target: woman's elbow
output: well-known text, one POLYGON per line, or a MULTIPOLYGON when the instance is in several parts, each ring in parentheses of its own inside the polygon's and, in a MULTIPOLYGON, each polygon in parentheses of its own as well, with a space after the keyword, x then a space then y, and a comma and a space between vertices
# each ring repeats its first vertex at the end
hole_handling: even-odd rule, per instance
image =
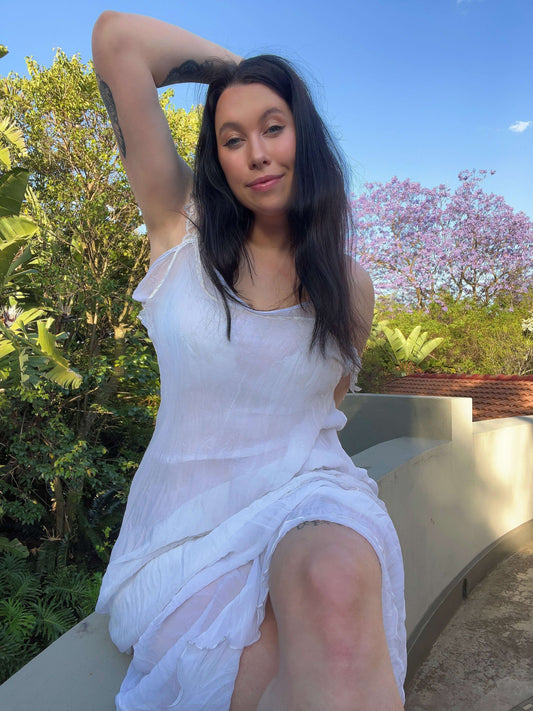
POLYGON ((100 14, 95 23, 92 34, 92 45, 93 57, 96 61, 100 58, 118 51, 124 38, 125 14, 111 10, 106 10, 100 14))

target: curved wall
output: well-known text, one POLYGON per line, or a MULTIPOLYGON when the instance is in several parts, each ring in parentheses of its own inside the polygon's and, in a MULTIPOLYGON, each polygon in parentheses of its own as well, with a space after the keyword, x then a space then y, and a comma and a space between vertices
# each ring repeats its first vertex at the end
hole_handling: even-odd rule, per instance
POLYGON ((366 468, 378 482, 380 493, 396 526, 402 547, 405 568, 408 647, 410 654, 410 676, 462 599, 500 558, 533 537, 533 416, 526 416, 472 423, 470 398, 436 398, 360 395, 347 404, 346 413, 350 419, 342 442, 355 463, 366 468), (369 443, 376 439, 378 424, 396 437, 363 449, 357 433, 368 433, 369 443), (421 418, 413 431, 421 436, 405 436, 405 421, 411 424, 418 414, 421 418))

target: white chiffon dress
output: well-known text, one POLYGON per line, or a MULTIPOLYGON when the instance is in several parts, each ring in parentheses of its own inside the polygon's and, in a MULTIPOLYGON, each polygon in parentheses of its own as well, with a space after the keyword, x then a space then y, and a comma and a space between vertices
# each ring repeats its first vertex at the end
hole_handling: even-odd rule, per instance
POLYGON ((402 698, 406 661, 402 557, 397 536, 384 504, 377 498, 377 485, 343 451, 337 435, 347 419, 334 405, 333 390, 347 368, 333 346, 323 358, 318 349, 308 350, 314 321, 312 309, 298 306, 267 312, 253 310, 243 302, 231 303, 232 326, 231 340, 227 341, 225 313, 219 296, 201 266, 196 230, 191 226, 183 242, 156 259, 133 295, 144 306, 140 316, 156 348, 161 376, 161 402, 154 433, 131 487, 123 523, 102 584, 96 612, 110 614, 110 636, 120 651, 133 651, 133 658, 116 699, 117 711, 228 711, 242 650, 257 640, 269 589, 269 563, 278 542, 292 528, 307 520, 326 520, 343 524, 363 535, 374 548, 381 564, 384 626, 395 676, 402 698))

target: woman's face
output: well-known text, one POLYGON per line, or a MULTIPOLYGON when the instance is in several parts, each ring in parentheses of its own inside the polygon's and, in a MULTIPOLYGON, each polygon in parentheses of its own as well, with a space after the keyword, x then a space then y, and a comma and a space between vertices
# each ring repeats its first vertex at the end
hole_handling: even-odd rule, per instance
POLYGON ((220 95, 215 114, 215 127, 219 160, 230 188, 238 201, 257 215, 272 216, 285 215, 290 202, 293 184, 296 141, 293 115, 288 105, 277 93, 260 83, 230 86, 220 95))

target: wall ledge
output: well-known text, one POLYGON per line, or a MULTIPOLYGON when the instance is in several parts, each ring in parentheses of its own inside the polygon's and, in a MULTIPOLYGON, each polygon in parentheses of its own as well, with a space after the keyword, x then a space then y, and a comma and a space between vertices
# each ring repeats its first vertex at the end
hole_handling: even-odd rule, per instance
POLYGON ((352 456, 351 459, 356 466, 366 469, 369 476, 378 481, 387 475, 392 473, 408 462, 413 464, 422 459, 427 457, 429 453, 438 453, 434 450, 442 446, 451 444, 449 440, 420 438, 404 436, 389 440, 375 445, 352 456))
POLYGON ((518 416, 488 420, 477 421, 473 423, 472 431, 474 436, 481 433, 485 432, 510 428, 529 426, 533 425, 533 416, 525 415, 518 416))

